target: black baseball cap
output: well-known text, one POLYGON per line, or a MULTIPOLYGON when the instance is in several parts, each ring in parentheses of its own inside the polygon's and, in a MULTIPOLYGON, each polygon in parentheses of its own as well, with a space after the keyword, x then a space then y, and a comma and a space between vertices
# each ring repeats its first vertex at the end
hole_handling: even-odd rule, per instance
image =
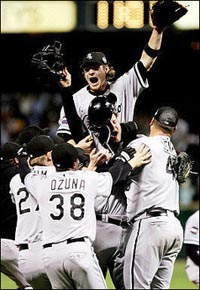
POLYGON ((83 150, 80 148, 74 146, 69 143, 60 143, 62 144, 57 144, 52 151, 52 157, 53 163, 55 167, 61 169, 72 168, 74 163, 80 156, 80 154, 83 154, 83 150))
POLYGON ((84 58, 80 67, 82 69, 83 69, 87 66, 93 64, 97 64, 101 65, 105 64, 109 64, 109 63, 104 53, 100 52, 91 52, 87 54, 84 58))
POLYGON ((31 125, 24 127, 20 132, 16 141, 21 145, 26 144, 34 137, 40 135, 49 135, 47 134, 51 131, 50 130, 49 128, 45 128, 43 129, 36 125, 31 125))
POLYGON ((7 142, 3 144, 1 148, 1 160, 10 159, 14 158, 18 156, 17 153, 20 148, 20 145, 14 142, 7 142))
POLYGON ((54 142, 50 136, 44 135, 40 135, 33 137, 27 144, 27 152, 30 157, 30 159, 33 159, 40 156, 45 155, 45 154, 53 149, 55 145, 54 142))
POLYGON ((154 118, 160 123, 170 127, 175 127, 177 125, 178 119, 178 115, 177 111, 173 108, 168 106, 164 106, 157 109, 157 110, 154 115, 154 118))

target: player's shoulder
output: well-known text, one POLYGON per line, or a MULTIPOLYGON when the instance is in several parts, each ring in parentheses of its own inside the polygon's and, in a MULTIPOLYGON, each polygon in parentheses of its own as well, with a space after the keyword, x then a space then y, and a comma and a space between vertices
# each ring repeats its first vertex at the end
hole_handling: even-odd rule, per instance
POLYGON ((17 188, 17 190, 20 186, 24 186, 24 185, 21 180, 20 175, 18 172, 16 175, 14 175, 10 181, 10 187, 11 189, 15 188, 13 189, 17 188))
POLYGON ((87 89, 87 85, 83 87, 77 91, 73 94, 73 98, 80 98, 78 97, 83 96, 83 93, 85 97, 85 94, 89 94, 88 90, 87 89))
POLYGON ((133 147, 138 147, 142 144, 147 144, 148 142, 148 138, 147 136, 142 134, 138 134, 136 138, 129 143, 128 146, 133 147))

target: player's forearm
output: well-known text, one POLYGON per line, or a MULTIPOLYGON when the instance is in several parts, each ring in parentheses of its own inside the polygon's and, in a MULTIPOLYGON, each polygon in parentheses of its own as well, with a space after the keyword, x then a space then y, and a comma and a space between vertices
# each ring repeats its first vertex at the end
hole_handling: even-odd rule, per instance
POLYGON ((112 167, 108 170, 111 174, 113 179, 113 184, 115 184, 121 181, 124 181, 127 177, 131 171, 132 169, 131 165, 127 162, 128 163, 124 163, 124 162, 120 160, 116 160, 112 167))
POLYGON ((186 250, 186 253, 189 258, 197 265, 200 266, 200 260, 199 251, 199 247, 197 245, 187 244, 185 246, 186 250))
POLYGON ((31 172, 31 168, 30 168, 28 163, 27 156, 20 156, 18 157, 19 163, 19 172, 22 183, 24 183, 25 176, 30 172, 31 172))
POLYGON ((141 61, 148 71, 151 68, 156 59, 158 55, 158 53, 161 47, 163 35, 163 31, 159 31, 159 29, 154 28, 151 35, 147 45, 144 49, 142 53, 140 61, 141 61))
POLYGON ((62 101, 64 109, 65 115, 67 119, 72 136, 76 143, 80 141, 80 140, 84 138, 84 134, 83 133, 81 120, 77 113, 73 98, 70 87, 65 87, 67 88, 61 88, 61 91, 62 101))

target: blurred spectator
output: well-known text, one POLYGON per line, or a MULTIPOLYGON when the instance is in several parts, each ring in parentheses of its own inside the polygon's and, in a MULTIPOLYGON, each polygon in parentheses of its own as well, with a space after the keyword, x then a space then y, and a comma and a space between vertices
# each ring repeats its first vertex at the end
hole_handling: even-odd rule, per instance
POLYGON ((181 118, 180 118, 177 125, 177 129, 172 139, 173 139, 173 143, 175 147, 178 152, 184 151, 188 151, 187 150, 190 145, 199 145, 199 136, 190 132, 190 128, 189 123, 185 120, 181 118))
POLYGON ((187 206, 191 205, 192 202, 196 192, 195 186, 192 182, 191 177, 187 178, 185 182, 181 184, 180 185, 180 205, 187 206))
POLYGON ((14 93, 16 94, 5 93, 1 95, 1 144, 11 141, 15 141, 20 131, 25 127, 32 124, 36 124, 42 128, 48 127, 50 130, 50 136, 54 139, 58 139, 55 134, 57 130, 57 122, 59 117, 59 113, 61 106, 61 97, 58 93, 41 92, 39 93, 14 93))

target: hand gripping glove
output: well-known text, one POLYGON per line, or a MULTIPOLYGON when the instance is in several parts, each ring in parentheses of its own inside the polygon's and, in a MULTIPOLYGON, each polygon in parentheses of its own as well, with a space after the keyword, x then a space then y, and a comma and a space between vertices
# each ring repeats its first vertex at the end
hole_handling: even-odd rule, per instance
POLYGON ((62 72, 65 66, 63 61, 62 44, 58 41, 54 41, 54 44, 45 46, 41 51, 37 53, 32 56, 31 63, 36 72, 38 76, 38 79, 44 83, 44 84, 48 84, 52 80, 60 81, 65 79, 65 75, 62 72))
POLYGON ((184 183, 191 172, 192 166, 193 166, 193 162, 190 157, 186 152, 180 152, 176 158, 175 159, 174 164, 174 168, 176 173, 177 179, 179 183, 184 183))
POLYGON ((169 0, 165 0, 161 1, 162 0, 158 1, 152 6, 152 12, 151 16, 153 25, 160 28, 172 25, 174 22, 178 20, 186 14, 188 10, 187 8, 175 1, 169 0))
POLYGON ((116 158, 116 160, 120 160, 124 162, 124 163, 127 162, 134 157, 134 155, 136 152, 135 148, 133 148, 128 146, 124 148, 116 158))

